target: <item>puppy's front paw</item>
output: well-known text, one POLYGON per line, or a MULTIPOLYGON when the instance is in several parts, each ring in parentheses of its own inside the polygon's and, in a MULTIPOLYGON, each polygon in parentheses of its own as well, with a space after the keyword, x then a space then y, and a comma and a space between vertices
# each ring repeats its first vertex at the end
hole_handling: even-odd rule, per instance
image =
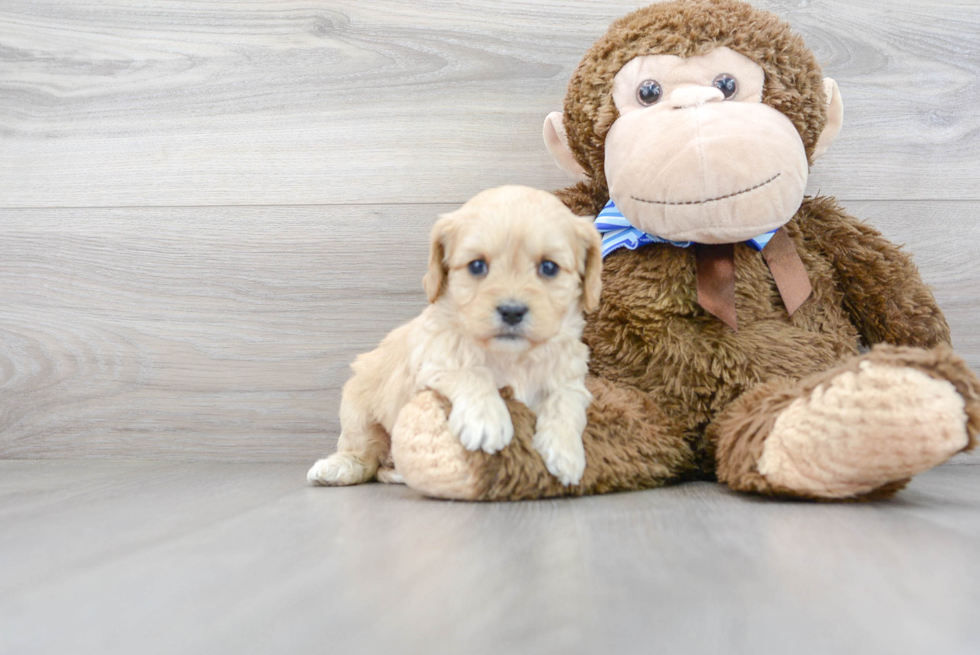
POLYGON ((317 461, 308 472, 307 479, 311 484, 330 486, 345 486, 359 484, 366 482, 375 474, 361 459, 351 453, 336 453, 327 458, 317 461))
POLYGON ((472 451, 481 450, 492 455, 507 446, 513 438, 513 427, 509 411, 503 399, 496 393, 490 396, 479 398, 458 398, 453 404, 449 419, 450 430, 458 437, 465 448, 472 451))
POLYGON ((578 484, 583 476, 586 465, 585 451, 580 434, 572 434, 545 426, 538 430, 534 436, 533 443, 535 448, 542 456, 549 472, 554 476, 564 485, 569 486, 578 484))

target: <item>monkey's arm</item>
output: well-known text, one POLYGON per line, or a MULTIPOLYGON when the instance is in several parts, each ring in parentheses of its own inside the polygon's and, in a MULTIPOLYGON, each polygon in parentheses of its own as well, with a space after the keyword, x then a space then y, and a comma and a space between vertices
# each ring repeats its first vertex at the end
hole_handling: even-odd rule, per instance
POLYGON ((897 246, 889 242, 875 229, 846 214, 832 198, 806 199, 800 212, 800 226, 806 240, 816 246, 835 268, 844 297, 844 305, 866 344, 886 343, 930 348, 937 345, 950 343, 949 327, 931 292, 924 283, 910 257, 897 246))

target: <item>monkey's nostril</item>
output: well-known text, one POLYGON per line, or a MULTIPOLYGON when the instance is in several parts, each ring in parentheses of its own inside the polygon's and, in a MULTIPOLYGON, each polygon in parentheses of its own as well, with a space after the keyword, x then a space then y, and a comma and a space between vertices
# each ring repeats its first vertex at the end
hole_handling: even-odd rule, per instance
POLYGON ((505 324, 514 326, 521 322, 528 311, 528 307, 525 305, 498 305, 497 310, 505 324))

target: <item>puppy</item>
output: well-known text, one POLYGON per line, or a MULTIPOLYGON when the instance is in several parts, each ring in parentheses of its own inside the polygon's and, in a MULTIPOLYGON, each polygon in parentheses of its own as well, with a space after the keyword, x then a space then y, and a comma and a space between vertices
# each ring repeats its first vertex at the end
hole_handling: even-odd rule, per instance
MULTIPOLYGON (((553 475, 566 485, 578 484, 586 466, 582 437, 591 396, 584 385, 589 351, 580 339, 584 323, 583 312, 596 308, 601 290, 601 239, 589 219, 576 216, 550 193, 521 186, 506 186, 481 192, 453 213, 442 216, 432 228, 429 268, 422 282, 430 303, 420 316, 390 333, 375 351, 359 356, 352 366, 354 374, 343 389, 340 412, 341 428, 337 453, 316 463, 307 474, 309 482, 326 485, 350 485, 366 482, 379 473, 379 464, 389 461, 390 433, 401 408, 423 389, 435 390, 452 402, 448 425, 466 449, 494 453, 508 445, 513 435, 512 419, 498 389, 506 386, 538 416, 533 443, 553 475)), ((399 481, 397 475, 383 468, 382 481, 399 481)))

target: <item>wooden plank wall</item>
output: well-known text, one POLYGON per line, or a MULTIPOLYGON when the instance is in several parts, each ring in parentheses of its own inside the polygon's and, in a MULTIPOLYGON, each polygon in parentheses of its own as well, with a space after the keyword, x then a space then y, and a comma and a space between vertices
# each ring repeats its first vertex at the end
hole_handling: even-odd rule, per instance
MULTIPOLYGON (((0 5, 0 457, 120 457, 306 461, 333 448, 339 392, 352 357, 421 309, 427 229, 435 218, 483 188, 512 182, 554 189, 566 183, 541 144, 540 125, 547 111, 560 108, 566 82, 585 49, 617 17, 641 4, 568 0, 176 1, 4 0, 0 5)), ((957 347, 980 369, 980 272, 975 253, 980 242, 980 9, 975 0, 756 0, 789 20, 804 36, 842 90, 846 108, 845 130, 814 171, 810 191, 838 196, 856 216, 867 218, 896 240, 907 243, 948 314, 957 347)))

